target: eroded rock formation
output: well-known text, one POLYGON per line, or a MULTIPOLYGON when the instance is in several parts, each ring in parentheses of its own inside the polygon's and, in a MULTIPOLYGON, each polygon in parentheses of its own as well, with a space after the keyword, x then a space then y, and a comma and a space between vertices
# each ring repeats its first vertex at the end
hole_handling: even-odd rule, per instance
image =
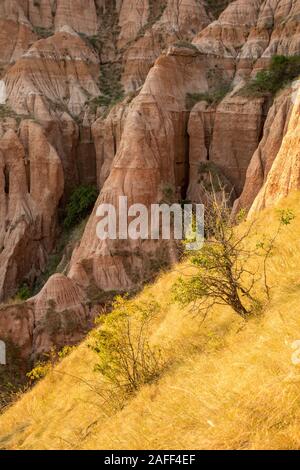
POLYGON ((0 260, 0 291, 2 300, 14 294, 15 289, 25 278, 29 280, 33 279, 45 269, 48 255, 53 249, 57 227, 57 213, 58 205, 64 189, 63 173, 61 161, 56 151, 47 140, 41 126, 31 121, 23 121, 20 128, 19 137, 13 129, 8 129, 0 139, 1 191, 0 203, 1 211, 0 236, 1 243, 0 260))
POLYGON ((251 208, 251 213, 276 204, 281 199, 285 197, 292 191, 299 190, 300 186, 300 87, 298 92, 292 107, 290 119, 287 119, 284 126, 283 137, 280 148, 268 173, 265 179, 265 183, 258 194, 251 208))
POLYGON ((234 207, 234 213, 236 213, 241 209, 249 210, 260 190, 263 186, 267 178, 280 149, 284 137, 287 131, 287 126, 289 125, 293 103, 290 89, 288 89, 276 99, 268 114, 264 127, 263 135, 259 145, 252 158, 247 171, 245 184, 240 198, 236 200, 234 207))
POLYGON ((4 1, 0 2, 0 60, 2 66, 0 88, 0 208, 1 212, 0 233, 0 299, 11 297, 24 279, 33 280, 45 269, 48 257, 55 245, 58 231, 57 217, 72 188, 82 183, 98 184, 99 198, 79 244, 74 250, 69 269, 65 274, 52 276, 38 295, 23 304, 4 307, 0 310, 0 336, 6 337, 22 348, 26 356, 37 357, 52 347, 78 341, 91 326, 95 311, 92 306, 100 302, 102 292, 129 290, 148 280, 161 265, 177 259, 173 243, 101 240, 96 237, 97 206, 102 202, 118 205, 118 196, 127 196, 129 205, 136 202, 148 205, 166 200, 175 201, 187 198, 195 202, 202 200, 201 186, 210 172, 215 174, 234 195, 236 212, 242 208, 257 210, 274 203, 293 189, 299 189, 299 107, 295 95, 299 85, 282 91, 272 104, 270 97, 253 98, 239 93, 247 80, 267 65, 274 54, 300 55, 299 0, 244 0, 207 2, 200 0, 125 0, 121 1, 101 0, 39 0, 4 1))

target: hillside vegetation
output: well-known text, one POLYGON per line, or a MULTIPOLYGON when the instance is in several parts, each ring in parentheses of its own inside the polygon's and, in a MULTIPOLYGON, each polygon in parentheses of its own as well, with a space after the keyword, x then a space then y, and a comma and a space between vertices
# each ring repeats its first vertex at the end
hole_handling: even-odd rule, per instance
MULTIPOLYGON (((300 314, 299 310, 300 278, 299 256, 300 252, 300 194, 296 193, 284 201, 280 207, 292 209, 297 218, 280 233, 273 256, 270 260, 269 282, 272 287, 271 300, 260 315, 245 321, 227 307, 214 306, 205 321, 191 314, 188 307, 184 309, 174 301, 172 289, 181 272, 189 272, 190 268, 184 263, 171 272, 162 275, 155 283, 144 290, 135 301, 144 302, 154 298, 159 305, 159 312, 152 325, 150 343, 159 346, 168 363, 156 381, 145 385, 136 392, 126 397, 111 393, 105 394, 105 381, 99 370, 94 370, 100 358, 89 346, 93 340, 91 336, 64 359, 41 381, 0 417, 0 449, 247 449, 300 449, 300 366, 292 363, 293 343, 300 338, 300 314)), ((278 213, 273 209, 259 214, 253 244, 264 235, 273 234, 278 226, 278 213)))
POLYGON ((275 95, 280 90, 291 83, 291 82, 299 77, 300 73, 300 56, 298 55, 290 57, 279 55, 273 56, 270 64, 267 69, 259 71, 255 77, 241 90, 241 94, 245 96, 256 97, 263 96, 267 94, 275 95))

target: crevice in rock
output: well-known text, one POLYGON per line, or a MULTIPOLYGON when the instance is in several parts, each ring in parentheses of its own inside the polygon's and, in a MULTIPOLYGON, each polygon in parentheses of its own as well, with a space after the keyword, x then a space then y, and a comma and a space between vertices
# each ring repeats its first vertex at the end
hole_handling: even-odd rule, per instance
POLYGON ((30 195, 31 190, 31 186, 30 169, 30 161, 29 159, 25 161, 25 170, 26 174, 27 190, 30 195))
POLYGON ((9 194, 10 184, 9 170, 6 164, 3 171, 4 175, 4 188, 5 194, 9 194))
POLYGON ((264 135, 264 129, 266 120, 271 107, 272 107, 273 103, 273 100, 267 97, 263 104, 262 109, 262 116, 261 127, 259 137, 259 144, 262 140, 264 135))
POLYGON ((113 150, 114 156, 116 155, 117 151, 117 145, 115 133, 113 133, 113 150))

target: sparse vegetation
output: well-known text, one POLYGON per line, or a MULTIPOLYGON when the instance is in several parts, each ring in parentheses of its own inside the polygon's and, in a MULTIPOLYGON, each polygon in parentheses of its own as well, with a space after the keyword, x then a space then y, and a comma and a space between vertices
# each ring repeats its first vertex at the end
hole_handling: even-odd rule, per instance
POLYGON ((191 42, 184 40, 180 40, 174 44, 175 47, 184 48, 188 48, 198 53, 199 52, 196 46, 191 43, 191 42))
POLYGON ((50 352, 45 355, 44 360, 40 360, 31 371, 27 373, 27 377, 31 383, 36 382, 47 376, 51 371, 53 371, 56 365, 70 354, 75 348, 70 346, 66 346, 61 351, 57 351, 54 347, 50 352))
POLYGON ((258 72, 255 78, 254 78, 242 89, 240 93, 245 96, 261 97, 269 94, 273 96, 280 90, 300 76, 300 55, 288 57, 284 56, 274 56, 271 61, 269 68, 258 72))
POLYGON ((80 36, 88 46, 93 48, 94 50, 98 52, 100 51, 103 44, 99 35, 99 34, 91 36, 89 36, 84 33, 81 32, 77 34, 81 35, 80 36))
POLYGON ((22 120, 29 119, 33 120, 37 122, 34 116, 32 115, 18 114, 8 105, 10 104, 0 104, 0 120, 3 120, 7 118, 11 118, 15 119, 18 125, 19 125, 22 120))
POLYGON ((167 1, 165 0, 161 0, 161 3, 156 0, 150 0, 149 3, 149 15, 147 23, 141 28, 137 36, 140 37, 144 36, 145 32, 153 26, 162 16, 165 10, 167 5, 167 1))
POLYGON ((257 249, 261 250, 261 254, 263 257, 263 276, 265 289, 267 296, 268 301, 272 300, 271 299, 271 288, 268 281, 268 264, 274 253, 276 246, 276 242, 283 228, 289 226, 293 222, 295 218, 295 214, 289 209, 284 210, 278 210, 279 218, 279 222, 278 227, 275 233, 272 237, 268 237, 264 236, 262 241, 257 244, 257 249))
POLYGON ((40 38, 45 39, 53 35, 54 34, 53 30, 41 27, 34 26, 33 29, 34 33, 40 38))
POLYGON ((150 344, 149 340, 150 336, 150 326, 159 312, 159 304, 153 300, 147 302, 131 300, 121 297, 117 297, 113 305, 113 312, 106 317, 99 317, 100 328, 94 333, 93 338, 92 349, 97 353, 98 359, 96 370, 101 373, 110 384, 120 389, 130 393, 135 392, 144 385, 152 383, 158 379, 166 365, 160 349, 150 344))
POLYGON ((75 189, 71 195, 69 202, 66 208, 66 213, 65 217, 64 224, 65 229, 69 229, 73 227, 82 221, 90 213, 94 206, 98 196, 98 191, 96 187, 88 185, 81 185, 75 189))
MULTIPOLYGON (((49 300, 44 322, 46 328, 49 335, 53 340, 55 342, 57 335, 62 333, 66 335, 71 335, 75 333, 80 328, 83 330, 82 324, 78 316, 74 315, 74 310, 68 309, 61 311, 57 311, 56 304, 49 300)), ((88 329, 86 327, 85 332, 87 333, 88 329)))
MULTIPOLYGON (((250 106, 247 99, 235 99, 226 80, 235 85, 254 64, 243 56, 255 55, 258 49, 280 45, 287 50, 296 46, 298 9, 284 5, 294 2, 215 0, 154 0, 131 2, 96 0, 92 2, 48 0, 18 0, 5 8, 1 42, 4 47, 6 31, 16 32, 3 56, 2 94, 8 96, 15 109, 31 109, 40 116, 42 137, 25 122, 17 129, 22 118, 6 105, 0 105, 1 149, 2 222, 1 243, 3 270, 1 280, 5 293, 26 267, 34 243, 37 256, 11 304, 0 306, 0 347, 7 346, 7 363, 0 367, 0 450, 105 450, 106 461, 118 459, 116 449, 127 449, 123 463, 128 464, 131 450, 174 449, 241 450, 300 450, 300 262, 300 191, 293 192, 274 209, 267 205, 284 192, 270 179, 270 197, 262 191, 258 197, 268 208, 250 217, 243 209, 233 221, 230 196, 235 190, 229 180, 238 176, 242 185, 252 150, 261 141, 247 175, 260 187, 286 131, 287 135, 281 149, 293 163, 292 151, 300 143, 293 125, 298 117, 296 108, 289 124, 291 106, 285 102, 266 118, 273 96, 300 73, 300 58, 274 57, 269 68, 257 74, 240 93, 264 98, 250 106), (84 247, 88 237, 97 246, 96 233, 81 238, 99 193, 92 185, 76 186, 77 177, 69 187, 72 173, 95 173, 93 140, 98 154, 105 153, 104 172, 121 138, 124 178, 114 177, 124 194, 147 201, 155 191, 157 202, 171 203, 186 197, 206 204, 204 248, 188 253, 180 241, 118 241, 97 247, 84 247), (49 188, 61 179, 56 152, 59 156, 66 185, 59 208, 37 201, 35 179, 50 179, 49 188), (51 14, 55 30, 65 31, 74 57, 56 47, 59 33, 49 49, 33 42, 54 32, 38 27, 34 36, 31 24, 47 24, 51 14), (64 272, 70 279, 58 276, 38 298, 25 306, 21 303, 33 295, 31 282, 54 244, 45 273, 34 282, 35 294, 53 272, 64 272), (67 32, 69 23, 86 42, 86 66, 75 51, 78 40, 67 32), (159 52, 163 51, 134 106, 128 107, 130 99, 139 94, 144 76, 159 52), (234 5, 222 24, 205 25, 220 14, 231 1, 234 5), (86 334, 80 344, 43 354, 53 344, 73 343, 86 334), (202 38, 203 54, 188 40, 199 33, 202 38), (176 47, 177 58, 162 49, 176 41, 176 47), (78 29, 92 29, 98 25, 98 35, 79 34, 78 29), (125 96, 121 80, 132 86, 137 91, 125 96), (215 119, 217 104, 224 111, 220 127, 215 119), (94 99, 95 75, 100 71, 99 88, 94 99), (155 24, 168 4, 168 12, 162 24, 155 24), (132 289, 129 294, 105 289, 116 288, 132 289), (78 309, 75 288, 84 297, 78 309), (177 246, 186 254, 177 262, 177 246), (139 23, 148 16, 147 22, 136 35, 139 23), (89 329, 95 315, 99 315, 93 331, 89 329), (201 101, 204 114, 193 107, 201 101), (105 122, 104 116, 121 101, 105 122), (100 62, 88 59, 90 51, 100 62)), ((291 189, 297 179, 287 166, 279 180, 291 189)), ((251 197, 250 191, 236 202, 247 205, 251 197)), ((172 463, 184 463, 176 455, 172 463)))
POLYGON ((71 256, 75 246, 80 240, 83 234, 88 218, 88 216, 78 224, 73 227, 69 229, 63 229, 59 237, 54 250, 49 256, 46 268, 44 272, 37 278, 32 289, 32 296, 38 293, 46 283, 50 276, 56 273, 63 273, 67 268, 71 258, 71 256))
POLYGON ((1 104, 0 107, 0 120, 8 118, 12 118, 16 119, 17 123, 19 124, 22 119, 29 118, 29 116, 18 115, 15 111, 13 111, 11 107, 7 104, 1 104))
POLYGON ((101 69, 99 77, 99 87, 102 94, 98 97, 92 99, 87 102, 92 111, 96 112, 97 108, 100 107, 108 108, 113 106, 124 98, 125 95, 123 87, 121 83, 121 75, 122 73, 119 64, 110 63, 105 65, 101 65, 101 69))
POLYGON ((67 269, 73 251, 75 246, 80 240, 82 236, 89 216, 98 196, 98 192, 96 187, 83 185, 75 189, 72 193, 66 208, 61 210, 60 216, 62 228, 54 250, 49 256, 45 270, 35 281, 32 286, 25 284, 22 286, 16 296, 16 301, 23 301, 37 294, 45 284, 51 275, 58 273, 63 273, 67 269))
POLYGON ((15 117, 16 114, 14 112, 8 105, 2 104, 0 106, 0 119, 3 119, 9 117, 15 117))
MULTIPOLYGON (((189 314, 189 308, 173 302, 172 287, 182 272, 193 275, 195 268, 184 262, 145 289, 136 300, 148 303, 154 297, 159 306, 157 316, 149 329, 148 341, 151 346, 159 344, 172 363, 153 384, 148 384, 115 406, 115 397, 104 393, 107 383, 100 373, 95 373, 94 368, 99 362, 98 355, 88 346, 92 341, 91 337, 78 346, 43 379, 0 417, 0 449, 120 449, 168 449, 172 448, 189 449, 294 449, 300 447, 299 366, 291 364, 292 343, 299 338, 300 325, 299 308, 299 274, 300 197, 298 192, 280 204, 280 211, 292 208, 296 218, 293 224, 280 231, 273 254, 268 261, 268 282, 272 288, 272 301, 266 305, 264 315, 244 321, 227 306, 215 306, 213 315, 209 315, 205 322, 189 314)), ((254 251, 263 234, 270 239, 278 229, 278 213, 271 208, 259 214, 252 239, 247 240, 247 249, 254 251)), ((256 261, 261 268, 261 259, 249 260, 251 270, 256 261)), ((260 288, 265 289, 262 277, 260 288)))
POLYGON ((20 288, 18 292, 17 291, 16 299, 21 301, 25 301, 32 297, 33 293, 29 286, 27 284, 23 284, 20 288))
POLYGON ((214 90, 209 91, 201 93, 188 93, 186 97, 186 105, 187 109, 191 110, 198 102, 205 101, 211 105, 216 105, 222 101, 225 97, 231 90, 231 86, 224 83, 214 90))
POLYGON ((176 196, 176 192, 175 188, 172 184, 166 183, 164 185, 163 183, 162 190, 163 200, 160 202, 164 203, 168 203, 167 204, 174 202, 174 200, 176 196))
POLYGON ((254 220, 243 230, 237 230, 231 216, 231 208, 228 197, 224 191, 217 194, 215 189, 211 183, 212 189, 205 192, 206 209, 205 216, 206 239, 202 248, 198 251, 192 253, 190 257, 191 264, 195 269, 195 274, 185 279, 181 277, 174 287, 175 299, 184 306, 191 305, 191 311, 202 314, 204 319, 215 305, 226 305, 231 307, 235 313, 247 320, 250 315, 260 312, 263 300, 258 297, 257 290, 257 285, 261 278, 257 270, 252 268, 248 260, 263 256, 264 284, 268 300, 270 300, 270 288, 267 282, 267 262, 273 251, 278 237, 282 227, 290 224, 294 217, 292 213, 286 211, 281 214, 278 229, 273 237, 266 242, 258 243, 254 249, 248 249, 249 240, 253 235, 253 231, 256 221, 254 220))
POLYGON ((224 71, 218 67, 209 69, 207 75, 207 79, 209 87, 208 91, 204 92, 196 93, 188 93, 186 97, 186 106, 189 110, 193 108, 197 103, 201 101, 205 101, 211 105, 216 105, 222 101, 232 88, 230 83, 225 80, 224 75, 224 71))
POLYGON ((255 274, 247 265, 248 260, 254 253, 246 249, 244 245, 245 240, 250 236, 252 225, 245 234, 236 233, 234 224, 231 220, 231 209, 224 191, 218 198, 212 185, 211 191, 205 193, 206 207, 205 216, 206 240, 203 247, 198 251, 192 253, 190 260, 196 271, 193 276, 183 277, 178 280, 174 288, 175 300, 185 306, 192 305, 191 310, 206 317, 215 305, 229 305, 241 317, 246 318, 257 309, 260 301, 254 296, 255 274), (248 275, 247 281, 244 280, 246 271, 248 275))
POLYGON ((231 192, 232 192, 232 188, 229 182, 218 167, 214 162, 207 160, 209 161, 204 161, 199 163, 198 171, 199 177, 198 183, 203 188, 205 192, 208 191, 209 193, 213 190, 217 192, 224 191, 230 196, 231 192))

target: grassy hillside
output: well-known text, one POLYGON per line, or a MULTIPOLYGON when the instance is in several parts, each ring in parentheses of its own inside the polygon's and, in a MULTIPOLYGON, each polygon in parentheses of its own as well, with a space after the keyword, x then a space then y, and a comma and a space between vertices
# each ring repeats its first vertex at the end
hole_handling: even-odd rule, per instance
MULTIPOLYGON (((164 275, 154 284, 145 289, 139 298, 146 299, 153 295, 161 306, 161 313, 154 326, 151 341, 160 344, 168 357, 174 361, 156 384, 145 386, 134 396, 120 403, 117 399, 105 400, 102 392, 104 385, 102 376, 93 370, 98 358, 88 346, 90 338, 64 360, 42 381, 0 417, 0 448, 7 449, 249 449, 300 449, 300 367, 292 364, 292 343, 300 338, 300 194, 295 194, 282 203, 282 207, 294 209, 296 220, 280 234, 275 254, 270 263, 270 280, 273 287, 271 301, 262 315, 245 322, 227 308, 216 307, 204 323, 173 302, 171 289, 184 265, 164 275)), ((257 226, 258 238, 265 233, 274 233, 278 225, 276 211, 270 210, 261 214, 257 226)))

